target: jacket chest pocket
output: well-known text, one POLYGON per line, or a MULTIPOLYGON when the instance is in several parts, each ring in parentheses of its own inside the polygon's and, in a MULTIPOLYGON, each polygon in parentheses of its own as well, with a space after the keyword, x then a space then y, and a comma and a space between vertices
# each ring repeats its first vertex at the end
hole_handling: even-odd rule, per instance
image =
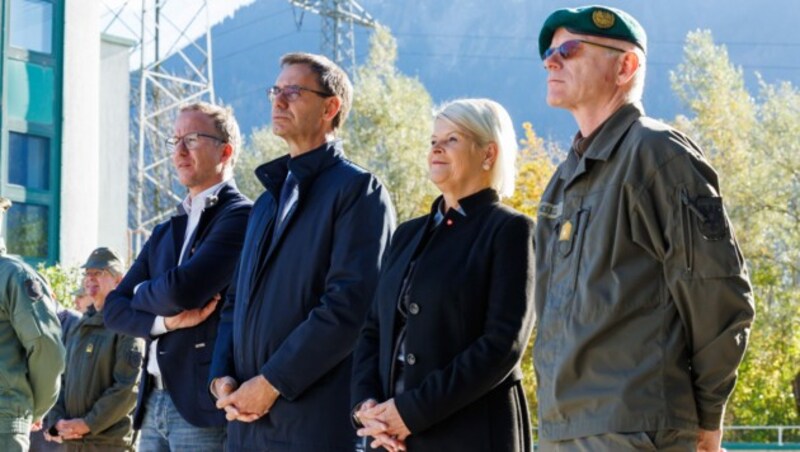
POLYGON ((563 308, 576 290, 584 239, 590 216, 590 208, 581 208, 571 213, 567 213, 556 223, 550 246, 551 266, 551 274, 548 299, 551 304, 563 308))

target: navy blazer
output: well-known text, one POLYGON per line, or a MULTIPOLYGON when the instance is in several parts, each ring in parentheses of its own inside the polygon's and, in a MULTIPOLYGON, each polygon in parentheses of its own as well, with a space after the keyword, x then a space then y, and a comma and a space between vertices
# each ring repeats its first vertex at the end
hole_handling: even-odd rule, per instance
POLYGON ((211 377, 232 376, 241 383, 261 373, 282 393, 268 414, 253 423, 231 422, 228 429, 228 450, 314 451, 352 451, 356 439, 349 423, 349 391, 351 354, 373 293, 381 260, 395 223, 393 211, 387 191, 374 176, 345 159, 339 143, 327 143, 319 148, 292 159, 286 156, 259 167, 255 172, 267 190, 255 201, 234 286, 228 293, 222 317, 211 377), (299 199, 284 220, 279 231, 273 231, 279 193, 289 168, 298 180, 299 199))
MULTIPOLYGON (((103 312, 107 328, 130 335, 150 339, 150 332, 156 315, 171 316, 186 310, 202 307, 217 293, 225 295, 241 251, 248 217, 252 203, 238 191, 232 179, 224 185, 217 194, 217 202, 205 207, 181 265, 177 266, 184 239, 188 218, 181 208, 179 214, 156 227, 132 266, 116 289, 107 296, 103 312), (139 286, 134 296, 134 287, 139 286)), ((175 330, 159 336, 157 358, 167 390, 179 413, 191 424, 200 427, 223 426, 225 422, 224 412, 217 409, 208 396, 208 374, 219 322, 220 306, 206 321, 192 328, 175 330)), ((153 388, 144 365, 133 426, 138 429, 142 423, 146 398, 153 388)))

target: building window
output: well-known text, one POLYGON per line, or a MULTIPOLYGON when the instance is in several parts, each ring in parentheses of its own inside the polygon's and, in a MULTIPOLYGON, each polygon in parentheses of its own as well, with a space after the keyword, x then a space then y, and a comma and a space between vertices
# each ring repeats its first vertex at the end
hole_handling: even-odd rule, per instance
POLYGON ((48 206, 15 202, 6 214, 7 222, 6 244, 9 253, 35 259, 46 259, 48 255, 48 243, 47 239, 48 223, 48 206))
POLYGON ((9 38, 11 46, 41 53, 48 54, 52 53, 53 11, 53 5, 50 1, 38 0, 11 0, 10 11, 10 17, 9 38))
POLYGON ((48 138, 14 132, 9 133, 9 165, 8 182, 32 189, 49 190, 50 168, 50 146, 48 138))

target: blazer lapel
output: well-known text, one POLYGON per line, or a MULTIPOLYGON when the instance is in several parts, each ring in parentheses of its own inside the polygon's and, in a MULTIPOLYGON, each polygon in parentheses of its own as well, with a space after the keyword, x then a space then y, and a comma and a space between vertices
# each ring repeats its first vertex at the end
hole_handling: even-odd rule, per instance
POLYGON ((179 259, 185 235, 185 233, 188 221, 188 216, 186 213, 171 217, 171 225, 173 244, 173 258, 176 265, 179 259))

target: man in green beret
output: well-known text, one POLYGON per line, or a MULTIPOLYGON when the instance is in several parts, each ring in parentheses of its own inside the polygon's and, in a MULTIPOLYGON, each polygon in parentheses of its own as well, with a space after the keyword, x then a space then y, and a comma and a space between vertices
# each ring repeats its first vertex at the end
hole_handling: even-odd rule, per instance
POLYGON ((643 26, 627 13, 609 7, 591 6, 554 11, 544 22, 538 48, 547 74, 547 104, 570 111, 579 127, 568 154, 545 189, 537 216, 535 293, 538 324, 534 358, 538 381, 540 451, 720 450, 725 405, 732 391, 755 313, 747 268, 724 209, 716 173, 696 144, 684 134, 645 115, 641 102, 646 67, 647 39, 643 26))
POLYGON ((45 439, 63 444, 63 451, 97 452, 128 451, 133 449, 133 413, 136 403, 140 372, 144 351, 144 340, 110 330, 105 326, 102 313, 107 295, 120 283, 125 271, 122 261, 114 250, 101 246, 92 252, 84 265, 84 289, 93 302, 69 335, 67 341, 67 365, 64 376, 64 384, 57 402, 47 417, 45 439))
MULTIPOLYGON (((29 447, 29 432, 41 428, 43 417, 56 401, 60 384, 60 375, 64 367, 64 348, 61 342, 61 327, 56 315, 55 303, 50 297, 50 292, 42 278, 29 266, 18 257, 6 255, 5 241, 0 237, 0 320, 0 392, 2 396, 0 404, 0 450, 6 452, 27 451, 29 447)), ((10 199, 0 197, 0 225, 3 215, 11 205, 10 199)))

